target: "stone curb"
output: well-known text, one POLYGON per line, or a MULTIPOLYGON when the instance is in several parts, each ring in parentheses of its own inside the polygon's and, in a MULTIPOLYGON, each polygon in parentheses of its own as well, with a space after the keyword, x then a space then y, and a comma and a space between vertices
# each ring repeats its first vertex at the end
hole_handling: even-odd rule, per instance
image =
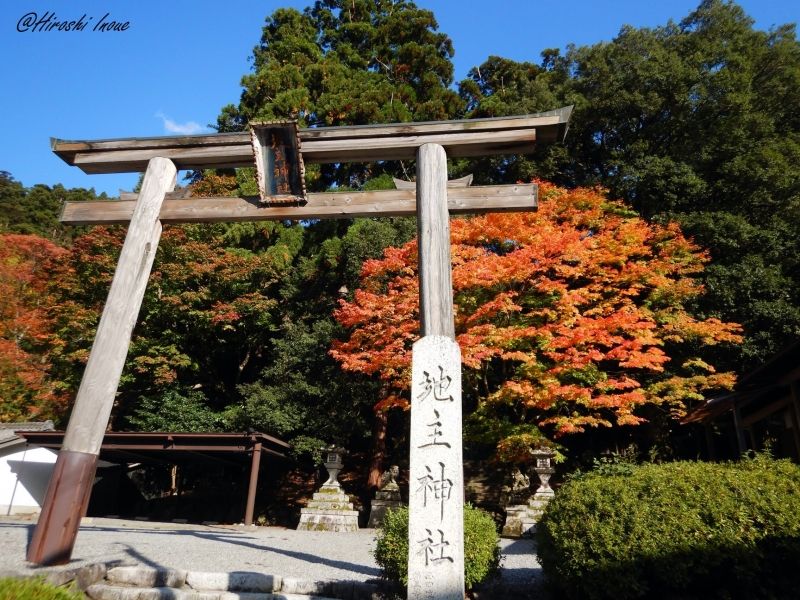
POLYGON ((252 572, 234 571, 229 573, 223 572, 199 572, 191 571, 186 574, 185 583, 192 588, 198 590, 212 590, 252 592, 270 592, 282 590, 282 577, 252 572))
POLYGON ((87 595, 94 600, 337 600, 329 597, 296 594, 217 591, 204 591, 166 587, 143 588, 115 586, 100 584, 94 584, 86 590, 87 595))
MULTIPOLYGON (((106 579, 112 583, 122 584, 150 588, 161 587, 180 588, 186 583, 187 575, 187 571, 170 569, 162 569, 133 566, 123 566, 110 569, 106 575, 106 579)), ((228 589, 226 588, 208 588, 211 589, 228 589)))
MULTIPOLYGON (((311 596, 333 598, 340 600, 371 600, 374 594, 380 591, 379 584, 349 580, 309 580, 292 577, 284 577, 248 571, 212 572, 188 571, 140 566, 120 566, 108 570, 90 583, 98 582, 104 575, 109 584, 103 587, 124 590, 134 590, 129 586, 136 586, 140 589, 147 588, 154 599, 166 598, 162 593, 151 590, 168 589, 172 593, 181 592, 180 599, 215 600, 219 598, 249 598, 252 594, 252 599, 288 597, 295 595, 304 598, 311 596), (221 593, 235 593, 230 596, 220 596, 221 593)), ((150 595, 138 596, 131 592, 127 595, 113 596, 114 599, 149 600, 150 595)), ((98 587, 92 590, 92 597, 104 600, 106 592, 98 587)), ((86 589, 89 584, 80 589, 86 589)))

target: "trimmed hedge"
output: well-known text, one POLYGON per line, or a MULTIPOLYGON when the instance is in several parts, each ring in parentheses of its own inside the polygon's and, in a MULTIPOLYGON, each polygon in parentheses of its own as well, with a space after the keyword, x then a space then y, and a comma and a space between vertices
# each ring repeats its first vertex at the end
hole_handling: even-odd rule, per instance
POLYGON ((51 585, 40 579, 32 579, 0 578, 0 600, 85 600, 86 596, 81 592, 72 586, 64 587, 59 587, 51 585))
POLYGON ((563 485, 537 527, 538 555, 548 580, 562 596, 572 599, 703 598, 800 598, 800 467, 789 462, 761 456, 735 463, 680 462, 656 465, 629 466, 618 474, 589 473, 573 478, 563 485))
MULTIPOLYGON (((467 589, 496 575, 499 570, 500 560, 499 537, 492 517, 484 511, 466 504, 464 510, 465 585, 467 589)), ((406 587, 408 583, 407 563, 408 557, 408 508, 404 507, 397 510, 392 510, 387 513, 378 536, 374 554, 376 561, 382 568, 386 579, 401 583, 406 587)))

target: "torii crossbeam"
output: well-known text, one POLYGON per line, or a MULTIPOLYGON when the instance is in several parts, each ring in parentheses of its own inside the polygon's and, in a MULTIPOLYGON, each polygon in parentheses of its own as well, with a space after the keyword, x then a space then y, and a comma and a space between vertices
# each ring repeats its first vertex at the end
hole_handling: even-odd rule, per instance
POLYGON ((52 140, 52 150, 64 160, 88 173, 146 172, 138 196, 117 201, 66 202, 60 219, 67 224, 130 224, 37 526, 28 548, 27 560, 39 564, 63 564, 70 560, 81 517, 85 514, 97 464, 98 455, 164 223, 263 220, 291 220, 410 215, 418 216, 421 340, 415 343, 412 376, 410 507, 409 598, 463 599, 463 470, 461 456, 460 357, 454 334, 448 213, 469 213, 536 210, 535 184, 447 188, 447 157, 529 153, 538 144, 560 141, 566 133, 572 106, 528 116, 420 123, 303 129, 296 134, 302 162, 330 163, 417 159, 417 189, 311 194, 287 203, 270 204, 256 198, 171 198, 178 169, 253 167, 256 151, 249 133, 85 141, 52 140))

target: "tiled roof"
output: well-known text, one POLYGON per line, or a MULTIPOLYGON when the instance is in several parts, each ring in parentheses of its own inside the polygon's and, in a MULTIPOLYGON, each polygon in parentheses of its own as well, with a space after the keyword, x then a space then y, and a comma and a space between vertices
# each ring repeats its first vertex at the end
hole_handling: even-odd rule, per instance
POLYGON ((20 438, 16 435, 15 431, 50 431, 54 430, 54 423, 50 420, 37 422, 0 423, 0 446, 8 444, 20 438))

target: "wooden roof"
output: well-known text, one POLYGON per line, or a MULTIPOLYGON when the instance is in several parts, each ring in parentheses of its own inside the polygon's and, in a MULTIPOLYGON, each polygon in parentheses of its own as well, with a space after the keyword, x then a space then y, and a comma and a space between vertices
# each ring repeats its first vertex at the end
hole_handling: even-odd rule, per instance
MULTIPOLYGON (((103 459, 113 462, 155 461, 172 462, 183 459, 197 459, 197 455, 214 457, 225 456, 232 457, 236 455, 249 456, 256 443, 262 443, 262 453, 281 458, 285 458, 285 451, 291 446, 280 439, 258 432, 254 433, 130 432, 105 432, 100 452, 103 459)), ((65 431, 19 431, 18 435, 25 438, 28 443, 57 450, 61 448, 65 431)))
POLYGON ((682 424, 709 422, 737 406, 741 407, 748 404, 772 400, 788 393, 790 384, 800 380, 800 340, 789 345, 762 365, 740 376, 736 384, 733 392, 714 397, 691 411, 680 420, 682 424))

